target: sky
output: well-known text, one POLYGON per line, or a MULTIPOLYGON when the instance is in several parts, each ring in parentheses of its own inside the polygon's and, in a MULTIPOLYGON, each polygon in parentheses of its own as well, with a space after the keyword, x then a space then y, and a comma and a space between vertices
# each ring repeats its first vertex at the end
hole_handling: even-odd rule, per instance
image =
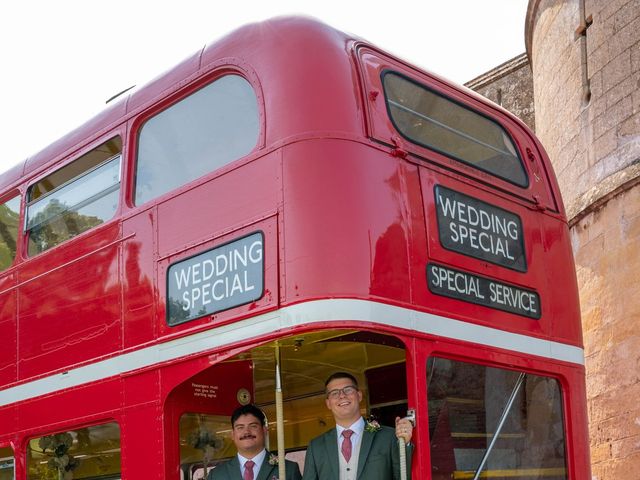
POLYGON ((422 68, 443 76, 457 83, 464 83, 524 52, 524 26, 528 0, 394 0, 389 2, 352 0, 238 0, 234 1, 174 0, 25 0, 0 2, 0 144, 0 173, 41 150, 102 110, 107 99, 133 85, 140 86, 212 41, 245 24, 283 15, 299 14, 314 17, 339 29, 358 36, 389 52, 422 68))

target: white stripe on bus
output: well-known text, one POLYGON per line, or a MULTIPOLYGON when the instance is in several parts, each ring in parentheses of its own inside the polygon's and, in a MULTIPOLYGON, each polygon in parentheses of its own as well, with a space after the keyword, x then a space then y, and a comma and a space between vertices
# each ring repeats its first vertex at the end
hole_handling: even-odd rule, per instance
POLYGON ((6 405, 112 377, 188 356, 205 352, 240 341, 255 338, 292 327, 310 325, 321 322, 342 324, 347 321, 365 322, 398 328, 501 349, 584 366, 584 350, 579 347, 505 331, 404 308, 371 301, 347 299, 328 299, 300 303, 223 326, 119 355, 22 384, 0 391, 0 406, 6 405))

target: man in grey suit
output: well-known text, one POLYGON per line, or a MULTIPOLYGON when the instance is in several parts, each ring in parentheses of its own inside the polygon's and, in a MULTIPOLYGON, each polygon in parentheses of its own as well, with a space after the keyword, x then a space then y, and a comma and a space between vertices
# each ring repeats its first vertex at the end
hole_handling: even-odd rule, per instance
POLYGON ((410 442, 412 435, 412 425, 409 420, 397 418, 395 432, 392 428, 366 422, 361 416, 360 409, 362 395, 355 377, 345 372, 336 372, 325 381, 326 405, 333 414, 336 424, 335 428, 317 437, 310 442, 305 459, 303 480, 398 480, 400 476, 400 458, 397 437, 403 437, 406 443, 407 477, 410 478, 411 460, 413 446, 410 442))
MULTIPOLYGON (((253 405, 245 405, 236 409, 231 416, 232 431, 231 435, 238 452, 235 457, 217 466, 209 472, 207 480, 269 480, 278 479, 278 467, 277 462, 271 460, 270 454, 265 448, 265 439, 268 434, 265 415, 260 409, 253 405)), ((285 460, 286 480, 301 480, 300 470, 297 463, 285 460)))

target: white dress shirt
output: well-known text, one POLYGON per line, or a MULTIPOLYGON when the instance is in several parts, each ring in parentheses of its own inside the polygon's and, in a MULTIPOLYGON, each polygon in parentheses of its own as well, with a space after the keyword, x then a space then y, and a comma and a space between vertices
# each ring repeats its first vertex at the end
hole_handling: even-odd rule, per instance
POLYGON ((250 460, 254 462, 253 472, 254 478, 258 478, 258 472, 259 472, 264 461, 267 453, 266 449, 262 449, 264 450, 252 458, 244 458, 239 452, 237 455, 240 464, 240 468, 241 476, 242 478, 244 475, 245 468, 245 463, 250 460))
POLYGON ((337 434, 339 465, 339 480, 355 480, 357 472, 359 454, 365 426, 365 421, 361 416, 358 420, 348 427, 343 427, 336 425, 337 434), (349 463, 345 460, 341 452, 341 448, 344 437, 342 436, 342 432, 347 429, 351 430, 353 433, 350 438, 352 446, 352 454, 349 463))

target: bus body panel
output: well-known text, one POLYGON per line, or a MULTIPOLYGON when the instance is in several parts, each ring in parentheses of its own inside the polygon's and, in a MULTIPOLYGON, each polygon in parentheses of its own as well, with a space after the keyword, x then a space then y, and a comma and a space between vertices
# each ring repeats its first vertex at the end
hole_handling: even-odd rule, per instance
POLYGON ((121 292, 119 269, 120 241, 120 226, 117 220, 94 230, 82 237, 54 247, 55 254, 44 254, 34 258, 22 265, 19 271, 18 302, 19 319, 18 324, 18 347, 21 356, 18 362, 19 379, 23 380, 50 371, 71 366, 122 349, 121 333, 122 329, 121 292))
POLYGON ((16 302, 17 292, 16 285, 16 272, 12 272, 0 278, 0 330, 2 333, 3 347, 0 351, 0 384, 4 385, 12 383, 17 380, 17 315, 16 302))

